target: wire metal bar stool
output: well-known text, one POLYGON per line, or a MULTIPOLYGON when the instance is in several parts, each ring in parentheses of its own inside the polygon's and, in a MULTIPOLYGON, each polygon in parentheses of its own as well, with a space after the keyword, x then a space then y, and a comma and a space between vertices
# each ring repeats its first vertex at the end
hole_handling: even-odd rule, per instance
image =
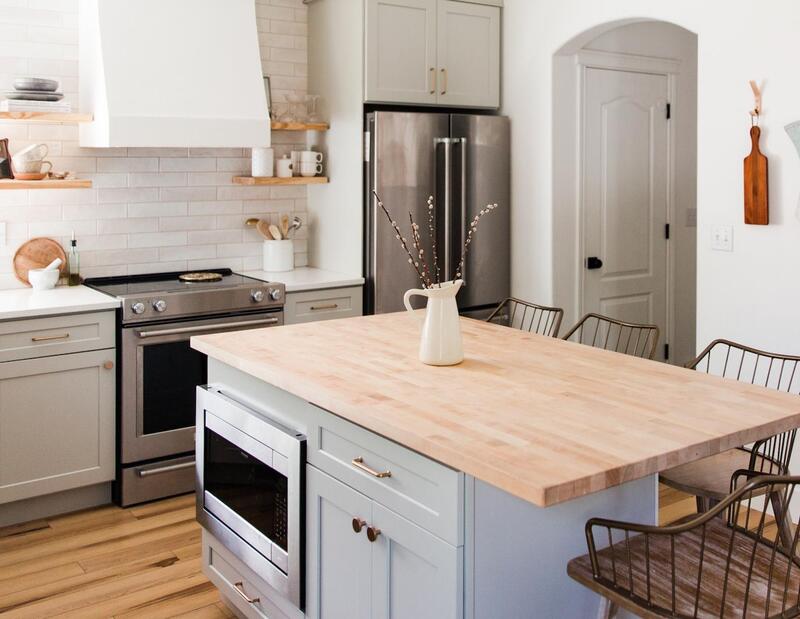
POLYGON ((656 325, 632 323, 622 321, 594 313, 588 313, 562 338, 594 347, 648 359, 654 358, 659 338, 659 329, 656 325))
MULTIPOLYGON (((797 430, 795 429, 755 442, 752 446, 733 449, 714 456, 665 471, 659 476, 662 483, 696 496, 698 511, 704 511, 727 495, 730 476, 736 469, 745 469, 759 473, 777 475, 788 475, 797 430)), ((687 364, 688 368, 752 384, 800 395, 800 357, 767 352, 724 339, 717 339, 710 344, 693 360, 687 364)))
POLYGON ((545 306, 510 297, 499 304, 486 321, 550 337, 557 337, 559 332, 564 312, 562 308, 545 306))
POLYGON ((798 543, 799 527, 792 525, 792 533, 788 540, 777 534, 776 520, 782 517, 774 512, 773 505, 788 505, 800 481, 800 477, 758 475, 751 471, 737 471, 731 481, 732 493, 710 511, 669 526, 659 527, 595 518, 587 522, 585 531, 589 553, 570 561, 567 571, 572 578, 611 601, 610 613, 617 607, 623 607, 643 617, 719 618, 742 617, 786 618, 800 616, 800 559, 798 543))

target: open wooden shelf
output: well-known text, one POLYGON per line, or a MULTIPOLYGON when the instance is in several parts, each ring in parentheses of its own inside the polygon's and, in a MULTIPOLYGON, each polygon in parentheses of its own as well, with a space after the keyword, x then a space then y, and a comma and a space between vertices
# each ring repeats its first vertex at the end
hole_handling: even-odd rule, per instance
POLYGON ((232 178, 234 184, 251 186, 274 185, 297 185, 324 184, 329 182, 328 178, 323 176, 309 177, 289 177, 285 178, 277 177, 263 177, 241 176, 236 176, 232 178))
POLYGON ((0 111, 0 121, 6 120, 32 122, 67 123, 77 123, 90 122, 94 119, 92 114, 76 113, 41 112, 31 111, 0 111))
POLYGON ((45 179, 37 181, 27 181, 11 179, 0 179, 0 190, 41 189, 61 189, 92 188, 92 181, 87 179, 45 179))
POLYGON ((281 131, 327 131, 329 128, 329 124, 324 122, 316 123, 303 123, 299 122, 283 123, 276 121, 271 121, 271 126, 272 130, 281 131))

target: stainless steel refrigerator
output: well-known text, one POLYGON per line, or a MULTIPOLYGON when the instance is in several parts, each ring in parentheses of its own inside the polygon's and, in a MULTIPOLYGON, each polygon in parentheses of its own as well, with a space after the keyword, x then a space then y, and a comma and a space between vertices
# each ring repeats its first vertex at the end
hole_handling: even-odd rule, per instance
POLYGON ((486 205, 497 203, 500 207, 481 219, 467 255, 463 275, 465 282, 457 298, 460 313, 481 318, 510 294, 510 127, 508 117, 482 115, 376 111, 367 115, 365 230, 365 313, 382 313, 402 310, 404 290, 421 287, 417 276, 372 192, 376 191, 410 242, 409 211, 419 226, 429 263, 431 254, 428 239, 428 197, 434 196, 436 233, 442 282, 452 279, 460 259, 470 220, 486 205))

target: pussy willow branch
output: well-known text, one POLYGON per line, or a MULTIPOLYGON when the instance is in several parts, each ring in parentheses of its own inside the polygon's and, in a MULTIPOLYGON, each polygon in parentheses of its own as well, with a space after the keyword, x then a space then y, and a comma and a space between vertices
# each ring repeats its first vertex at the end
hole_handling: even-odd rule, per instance
POLYGON ((431 241, 433 264, 435 283, 440 285, 440 270, 438 260, 438 248, 437 244, 434 211, 434 201, 433 196, 429 196, 427 203, 428 215, 428 227, 429 237, 431 241))
POLYGON ((456 268, 454 279, 458 279, 462 277, 464 263, 471 244, 473 235, 477 230, 478 223, 482 217, 497 208, 499 206, 496 204, 489 204, 480 211, 472 220, 469 225, 468 234, 462 249, 461 258, 456 268))
POLYGON ((426 280, 419 268, 419 264, 409 249, 406 240, 403 236, 401 231, 396 221, 392 218, 390 213, 381 200, 377 193, 373 189, 373 193, 378 205, 384 213, 390 224, 394 230, 397 238, 400 242, 402 247, 408 256, 408 262, 412 265, 418 276, 423 287, 426 287, 426 280))
POLYGON ((431 288, 432 284, 430 276, 430 272, 424 253, 419 232, 419 226, 414 221, 410 210, 408 214, 412 233, 413 246, 418 255, 422 269, 422 273, 425 280, 425 287, 431 288))

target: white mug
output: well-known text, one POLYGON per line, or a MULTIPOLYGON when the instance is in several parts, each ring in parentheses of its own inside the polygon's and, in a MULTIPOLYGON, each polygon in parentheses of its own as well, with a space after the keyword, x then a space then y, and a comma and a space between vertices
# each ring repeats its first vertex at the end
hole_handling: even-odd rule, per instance
POLYGON ((32 160, 24 160, 20 161, 15 159, 13 161, 15 173, 24 174, 40 174, 44 165, 48 166, 44 172, 48 173, 53 169, 53 164, 49 161, 40 159, 32 160))
POLYGON ((300 176, 301 151, 293 150, 291 153, 292 168, 294 176, 300 176))
POLYGON ((292 176, 292 171, 293 167, 291 159, 287 156, 285 156, 278 160, 276 164, 277 173, 277 177, 284 178, 288 178, 292 176))
POLYGON ((312 177, 322 173, 323 168, 321 163, 309 162, 301 162, 300 173, 303 177, 312 177))
POLYGON ((274 153, 272 148, 254 147, 252 150, 252 169, 251 173, 253 177, 272 177, 274 174, 274 153))
POLYGON ((323 159, 323 153, 307 150, 309 151, 302 151, 300 154, 300 162, 303 163, 313 162, 314 163, 322 163, 323 159))
POLYGON ((34 144, 24 148, 15 154, 12 159, 16 161, 39 160, 43 160, 49 152, 49 147, 43 143, 38 144, 34 144))

